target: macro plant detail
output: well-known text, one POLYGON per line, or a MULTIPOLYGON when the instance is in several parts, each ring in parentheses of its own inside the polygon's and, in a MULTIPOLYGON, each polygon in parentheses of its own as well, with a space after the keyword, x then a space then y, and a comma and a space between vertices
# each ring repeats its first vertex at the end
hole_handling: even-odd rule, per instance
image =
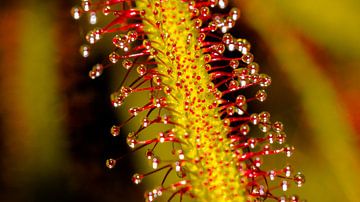
MULTIPOLYGON (((280 154, 290 158, 295 147, 286 145, 286 137, 283 124, 278 121, 271 121, 270 113, 265 111, 256 113, 249 112, 248 106, 256 102, 264 102, 268 96, 265 90, 271 83, 271 77, 260 72, 259 66, 254 60, 250 43, 245 39, 236 37, 229 33, 240 16, 240 10, 236 8, 229 9, 226 0, 113 0, 93 2, 86 0, 81 0, 81 6, 72 8, 73 18, 88 17, 90 24, 97 24, 99 14, 111 18, 111 22, 101 28, 95 28, 87 33, 85 38, 88 44, 81 46, 80 53, 87 58, 92 50, 90 46, 104 37, 112 37, 114 49, 103 63, 97 64, 90 70, 89 75, 92 79, 99 77, 105 69, 119 62, 126 69, 119 89, 110 96, 113 107, 121 107, 131 95, 145 92, 149 94, 147 103, 142 106, 134 106, 128 109, 130 116, 124 123, 111 127, 112 136, 118 136, 122 127, 137 116, 142 118, 139 128, 127 136, 127 143, 134 151, 147 148, 146 157, 151 163, 153 171, 146 173, 135 173, 131 180, 136 184, 140 184, 144 177, 160 172, 164 173, 162 181, 152 190, 145 193, 145 201, 154 201, 165 193, 169 193, 169 202, 177 196, 181 200, 186 195, 197 201, 260 201, 266 199, 273 199, 279 201, 299 201, 298 195, 276 196, 274 189, 282 189, 285 193, 292 184, 301 188, 306 178, 300 173, 294 172, 290 165, 286 165, 281 168, 267 169, 266 159, 273 155, 280 154), (163 161, 156 149, 161 144, 172 144, 172 159, 163 161), (157 124, 164 124, 167 128, 154 136, 150 136, 150 127, 157 124), (172 173, 176 173, 178 181, 168 183, 167 178, 172 173), (138 76, 133 81, 129 81, 131 72, 136 72, 138 76)), ((107 159, 106 166, 113 169, 119 159, 107 159)))

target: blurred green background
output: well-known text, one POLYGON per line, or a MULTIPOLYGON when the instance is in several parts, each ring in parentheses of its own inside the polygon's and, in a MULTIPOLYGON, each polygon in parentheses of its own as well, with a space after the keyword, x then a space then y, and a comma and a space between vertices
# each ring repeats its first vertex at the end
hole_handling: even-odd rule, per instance
MULTIPOLYGON (((114 139, 109 136, 109 129, 114 123, 118 123, 116 112, 110 105, 109 98, 111 87, 112 70, 107 70, 103 76, 93 82, 88 76, 88 71, 95 62, 100 60, 108 53, 101 53, 101 48, 87 60, 81 58, 78 50, 83 41, 83 30, 71 17, 69 12, 71 7, 80 2, 63 0, 47 1, 26 0, 28 1, 2 2, 0 6, 0 131, 1 135, 0 148, 1 155, 0 162, 2 170, 0 176, 0 201, 142 201, 143 187, 132 185, 130 178, 134 170, 134 161, 126 157, 120 165, 110 172, 103 164, 109 156, 119 156, 127 152, 127 147, 121 138, 114 139)), ((273 0, 263 1, 233 0, 232 5, 240 8, 241 16, 234 35, 247 38, 252 44, 252 50, 263 71, 272 76, 273 82, 268 92, 269 98, 261 108, 270 111, 275 120, 281 120, 286 126, 289 143, 296 146, 296 152, 290 161, 295 169, 306 174, 307 181, 303 188, 296 190, 298 194, 309 201, 359 201, 358 192, 360 188, 360 101, 360 12, 360 2, 355 0, 333 1, 318 0, 288 1, 273 0)))

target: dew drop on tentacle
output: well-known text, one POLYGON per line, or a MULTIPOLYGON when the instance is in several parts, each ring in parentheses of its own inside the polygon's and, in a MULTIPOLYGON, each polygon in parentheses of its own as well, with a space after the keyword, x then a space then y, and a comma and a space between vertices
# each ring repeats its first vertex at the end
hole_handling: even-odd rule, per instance
POLYGON ((288 182, 285 180, 284 179, 281 183, 281 187, 283 191, 287 191, 288 189, 288 182))
POLYGON ((89 70, 89 77, 92 79, 94 79, 98 77, 102 74, 104 68, 102 64, 96 64, 96 66, 95 64, 90 72, 89 70))
POLYGON ((259 71, 259 67, 258 63, 254 62, 251 62, 251 63, 247 65, 247 69, 249 70, 250 74, 254 75, 255 73, 256 75, 259 71))
POLYGON ((261 87, 268 87, 271 83, 271 77, 265 74, 260 74, 260 78, 258 79, 260 79, 260 83, 259 83, 261 87))
POLYGON ((109 159, 107 159, 106 162, 106 167, 108 167, 110 169, 114 168, 116 164, 116 160, 111 158, 109 159))
POLYGON ((298 187, 302 187, 302 186, 305 182, 305 177, 302 173, 298 172, 294 177, 294 181, 295 183, 298 187))
POLYGON ((152 167, 153 169, 157 169, 160 163, 160 161, 159 157, 154 156, 152 159, 152 167))
POLYGON ((153 149, 149 149, 145 152, 145 156, 146 156, 148 160, 152 160, 154 158, 154 154, 152 150, 153 149))
POLYGON ((74 6, 71 10, 71 14, 72 16, 75 20, 79 20, 82 14, 82 11, 80 7, 75 6, 75 8, 74 6))
POLYGON ((271 181, 274 181, 276 176, 276 172, 274 170, 270 170, 268 173, 268 175, 271 181))
POLYGON ((240 129, 239 130, 240 134, 245 135, 247 135, 250 131, 250 126, 249 128, 248 124, 242 124, 241 126, 240 124, 240 129))
POLYGON ((82 0, 81 5, 83 10, 86 11, 86 12, 90 10, 91 5, 91 1, 89 0, 82 0))
POLYGON ((90 54, 90 46, 86 44, 85 44, 81 46, 79 52, 80 50, 80 52, 82 56, 82 57, 87 58, 90 54))
POLYGON ((300 199, 299 198, 297 195, 291 195, 289 198, 289 202, 299 202, 300 199))
POLYGON ((266 100, 267 96, 267 94, 265 90, 261 89, 262 90, 258 90, 255 96, 258 101, 263 102, 266 100))
POLYGON ((229 13, 229 16, 235 21, 239 19, 240 15, 240 10, 237 8, 232 8, 229 13))
POLYGON ((135 173, 132 177, 132 179, 133 183, 138 184, 139 184, 143 181, 141 180, 145 177, 141 174, 135 173))
POLYGON ((232 60, 230 60, 229 65, 231 67, 234 69, 238 68, 239 65, 239 61, 234 59, 232 60))
POLYGON ((285 142, 286 138, 286 133, 282 132, 278 133, 277 134, 276 139, 279 144, 283 144, 285 142))
POLYGON ((252 62, 253 62, 254 58, 253 54, 249 53, 245 53, 247 54, 243 54, 241 58, 244 63, 249 64, 252 62))
POLYGON ((124 61, 123 59, 122 65, 124 68, 128 70, 129 69, 133 66, 133 62, 131 60, 127 59, 125 59, 124 61))
POLYGON ((120 127, 115 125, 113 127, 112 125, 110 132, 112 135, 113 136, 115 137, 119 135, 120 133, 120 127))
POLYGON ((136 69, 137 73, 141 76, 143 76, 147 71, 147 67, 144 65, 143 64, 139 65, 136 69))
POLYGON ((254 113, 250 115, 250 121, 253 125, 257 125, 259 122, 259 118, 257 113, 254 113))
POLYGON ((290 165, 289 165, 285 166, 285 168, 283 169, 283 173, 284 172, 286 177, 290 177, 291 175, 292 170, 290 165))
POLYGON ((96 12, 90 12, 89 17, 89 22, 92 26, 93 25, 97 23, 97 17, 96 12))
POLYGON ((274 131, 277 132, 282 132, 284 127, 282 122, 278 121, 277 121, 273 123, 273 127, 272 125, 274 131))
POLYGON ((228 0, 218 0, 218 5, 220 9, 225 9, 226 8, 228 4, 228 0))
POLYGON ((283 148, 285 149, 283 149, 286 156, 289 157, 293 154, 294 148, 295 147, 287 146, 285 147, 283 148))
POLYGON ((109 61, 114 64, 117 63, 120 57, 118 53, 114 52, 113 52, 109 54, 109 61))

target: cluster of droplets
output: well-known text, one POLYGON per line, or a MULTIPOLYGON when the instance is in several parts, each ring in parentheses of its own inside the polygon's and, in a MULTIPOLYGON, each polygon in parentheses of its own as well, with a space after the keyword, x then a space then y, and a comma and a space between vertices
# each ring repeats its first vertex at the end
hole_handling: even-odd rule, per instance
MULTIPOLYGON (((161 13, 161 4, 167 1, 157 1, 149 0, 149 8, 153 8, 152 13, 156 19, 147 18, 145 10, 134 8, 134 0, 110 0, 93 3, 89 0, 81 0, 81 7, 74 7, 71 11, 73 18, 77 20, 87 13, 89 23, 95 25, 98 21, 97 17, 99 12, 105 16, 111 15, 114 19, 107 25, 101 28, 95 28, 88 32, 85 37, 88 44, 81 46, 80 52, 86 59, 90 54, 90 46, 98 41, 106 34, 114 33, 112 40, 114 50, 109 55, 107 60, 101 64, 95 64, 88 74, 93 79, 99 77, 105 68, 120 61, 126 72, 119 89, 110 96, 113 107, 120 107, 126 98, 136 92, 149 92, 150 96, 149 102, 142 106, 129 108, 130 118, 121 124, 112 126, 111 131, 112 136, 118 136, 123 125, 141 113, 145 114, 139 129, 128 134, 126 141, 130 148, 134 151, 147 147, 145 155, 154 170, 145 174, 135 173, 132 177, 132 181, 136 184, 140 184, 144 177, 166 169, 161 185, 145 194, 145 200, 153 201, 167 192, 172 193, 169 200, 178 195, 182 196, 186 193, 193 197, 191 181, 187 178, 186 165, 191 162, 199 163, 201 158, 192 159, 186 158, 185 152, 181 148, 184 139, 188 139, 190 133, 184 132, 180 136, 175 128, 187 128, 174 118, 175 108, 166 101, 168 97, 174 96, 173 92, 184 88, 187 92, 185 97, 190 97, 186 86, 182 80, 176 82, 176 87, 166 85, 162 79, 169 79, 173 71, 171 65, 167 65, 166 61, 174 62, 180 60, 176 55, 176 45, 167 45, 172 47, 172 51, 158 49, 158 42, 148 40, 144 28, 143 22, 150 24, 161 34, 158 38, 164 41, 169 38, 169 33, 162 31, 162 22, 155 17, 161 13), (173 160, 164 162, 155 153, 156 146, 163 143, 177 144, 179 148, 172 150, 173 160), (174 127, 161 133, 151 139, 141 139, 142 132, 151 125, 158 123, 174 127), (170 172, 175 172, 180 181, 165 186, 165 181, 170 172), (129 82, 129 75, 134 69, 139 77, 129 82), (163 65, 169 67, 167 72, 160 72, 156 66, 163 65), (167 56, 165 60, 158 55, 167 56), (134 42, 142 40, 140 45, 134 42)), ((233 8, 226 14, 212 14, 210 10, 216 6, 224 10, 228 4, 227 0, 188 1, 184 0, 188 7, 194 26, 198 32, 195 47, 195 58, 203 58, 204 64, 200 67, 206 70, 212 82, 208 83, 208 92, 217 98, 207 108, 217 110, 224 126, 228 131, 227 137, 230 141, 229 147, 235 160, 233 163, 239 172, 241 182, 245 187, 248 200, 255 201, 270 198, 283 202, 288 201, 296 202, 300 199, 295 195, 289 196, 274 196, 270 190, 277 188, 287 191, 292 180, 298 188, 304 184, 306 178, 300 172, 294 173, 290 165, 286 165, 283 169, 273 170, 262 170, 264 156, 282 153, 289 158, 293 154, 294 147, 286 145, 286 135, 283 124, 279 121, 271 122, 269 112, 248 113, 248 106, 252 101, 264 102, 267 97, 266 89, 271 83, 271 78, 267 75, 259 72, 259 64, 254 61, 254 56, 251 52, 251 44, 246 39, 238 38, 227 32, 233 27, 240 16, 240 12, 237 8, 233 8), (240 92, 251 87, 258 88, 254 95, 249 97, 240 92), (263 135, 251 136, 251 131, 256 126, 263 135), (270 182, 275 182, 274 186, 270 188, 270 182), (197 52, 203 53, 201 57, 197 52)), ((110 169, 114 168, 119 158, 111 158, 106 161, 106 166, 110 169)), ((185 110, 193 113, 190 99, 185 101, 185 110)), ((194 34, 188 33, 186 44, 190 45, 194 34)), ((203 77, 193 74, 192 79, 197 83, 203 77)), ((182 76, 185 72, 177 71, 177 76, 182 76)), ((202 93, 206 90, 199 88, 197 94, 202 93)), ((196 149, 200 149, 202 145, 198 144, 196 149)), ((191 55, 190 51, 186 54, 191 55)))

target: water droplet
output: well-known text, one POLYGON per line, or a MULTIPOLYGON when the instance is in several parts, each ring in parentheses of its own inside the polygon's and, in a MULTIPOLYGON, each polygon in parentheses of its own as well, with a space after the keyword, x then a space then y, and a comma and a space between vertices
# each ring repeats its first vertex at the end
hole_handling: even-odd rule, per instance
POLYGON ((283 144, 285 142, 286 138, 286 134, 284 132, 280 132, 279 134, 278 132, 276 139, 279 144, 283 144))
POLYGON ((233 112, 235 112, 234 107, 230 106, 232 107, 228 107, 226 110, 228 115, 231 116, 235 113, 233 112))
POLYGON ((243 54, 241 58, 244 63, 249 64, 252 62, 253 62, 254 58, 253 54, 251 53, 245 53, 247 54, 243 54))
POLYGON ((114 64, 117 63, 120 57, 118 53, 114 52, 113 52, 109 54, 109 61, 114 64))
POLYGON ((284 179, 281 183, 281 186, 283 191, 287 191, 288 189, 288 182, 285 180, 284 179))
POLYGON ((95 29, 90 31, 86 34, 85 38, 90 44, 94 44, 96 42, 101 39, 101 29, 95 29))
POLYGON ((277 173, 273 170, 270 170, 268 174, 269 177, 271 181, 275 180, 276 174, 277 173))
POLYGON ((219 8, 221 9, 225 9, 226 8, 228 4, 228 0, 219 0, 218 3, 219 8))
POLYGON ((230 17, 228 17, 226 18, 224 23, 227 28, 232 28, 235 24, 235 20, 234 20, 230 17))
POLYGON ((230 91, 232 91, 237 90, 237 89, 239 86, 239 82, 235 80, 231 80, 229 83, 228 87, 230 91))
POLYGON ((283 149, 285 154, 286 154, 287 157, 290 157, 292 154, 294 150, 294 147, 288 146, 287 147, 283 147, 285 148, 283 149))
POLYGON ((239 20, 240 14, 240 10, 236 8, 232 8, 229 13, 229 15, 235 22, 238 18, 239 20))
POLYGON ((271 125, 267 123, 261 122, 260 122, 258 126, 260 130, 260 131, 265 132, 266 132, 270 131, 271 127, 271 125))
POLYGON ((210 14, 210 9, 207 7, 201 7, 200 10, 200 14, 203 18, 207 18, 210 14))
POLYGON ((260 122, 264 123, 268 123, 270 120, 270 113, 265 111, 264 111, 260 113, 259 116, 260 122))
POLYGON ((225 45, 223 44, 220 44, 212 46, 212 48, 215 52, 219 54, 223 54, 223 53, 225 50, 225 45))
POLYGON ((211 60, 212 58, 210 54, 205 54, 204 57, 204 61, 207 63, 211 62, 211 60))
POLYGON ((106 167, 108 167, 110 169, 114 168, 114 167, 116 164, 116 160, 114 159, 110 159, 112 158, 106 160, 106 167))
POLYGON ((291 175, 291 170, 292 170, 290 165, 288 165, 283 169, 283 173, 284 172, 286 177, 290 177, 291 175))
POLYGON ((246 97, 243 95, 239 95, 236 97, 235 104, 239 107, 241 107, 246 104, 246 97))
POLYGON ((232 42, 233 44, 233 36, 231 34, 227 33, 223 35, 222 42, 227 45, 231 44, 232 42))
POLYGON ((282 122, 278 121, 276 121, 275 123, 274 121, 272 128, 273 126, 273 130, 276 132, 280 132, 283 131, 284 126, 283 126, 282 122))
POLYGON ((115 125, 113 126, 112 126, 110 131, 112 135, 112 136, 116 137, 117 136, 120 134, 120 127, 115 125))
POLYGON ((217 26, 216 22, 212 21, 210 23, 209 21, 208 27, 209 27, 211 32, 215 32, 217 30, 217 26))
POLYGON ((266 145, 263 147, 263 151, 265 155, 269 155, 270 153, 270 149, 271 151, 270 146, 271 145, 266 145))
POLYGON ((286 200, 286 196, 281 196, 278 201, 281 202, 286 202, 287 198, 286 200))
POLYGON ((126 141, 129 147, 131 148, 135 148, 135 146, 137 143, 137 142, 136 138, 132 136, 132 133, 130 133, 127 137, 126 141))
POLYGON ((86 11, 86 12, 90 10, 91 5, 91 1, 89 0, 82 0, 82 1, 81 5, 84 11, 86 11))
POLYGON ((143 125, 142 123, 143 127, 147 127, 148 126, 150 122, 148 118, 146 117, 144 117, 143 121, 143 125))
POLYGON ((137 69, 137 73, 141 76, 143 76, 147 71, 147 69, 145 65, 142 64, 138 66, 137 69))
POLYGON ((239 61, 237 60, 230 60, 229 65, 231 67, 234 69, 238 68, 239 64, 239 61))
POLYGON ((300 187, 305 183, 305 177, 302 173, 298 172, 294 177, 294 180, 297 186, 300 187))
POLYGON ((255 97, 256 97, 257 100, 261 102, 265 101, 267 97, 267 94, 265 90, 261 89, 262 90, 258 90, 255 97))
POLYGON ((255 166, 259 168, 261 166, 262 162, 260 157, 256 157, 253 163, 255 166))
POLYGON ((90 54, 90 46, 86 44, 82 45, 80 48, 80 52, 82 56, 82 57, 87 58, 90 54))
POLYGON ((275 136, 276 137, 274 133, 275 132, 268 132, 267 135, 267 137, 266 137, 271 145, 272 144, 274 143, 275 136))
POLYGON ((130 31, 127 33, 128 39, 129 40, 132 42, 134 42, 138 37, 138 33, 135 31, 130 31))
POLYGON ((265 74, 260 74, 259 77, 260 81, 259 83, 261 87, 268 87, 271 83, 271 77, 265 74))
POLYGON ((254 62, 251 62, 251 63, 247 65, 247 69, 249 70, 249 73, 253 75, 253 74, 257 74, 259 71, 259 67, 258 63, 254 62))
POLYGON ((154 154, 152 150, 152 149, 148 149, 145 154, 148 160, 152 160, 153 156, 154 158, 154 154))
POLYGON ((153 169, 157 169, 160 162, 160 159, 157 157, 153 157, 152 162, 152 167, 153 169))
POLYGON ((251 148, 253 148, 251 149, 255 148, 256 143, 256 139, 254 138, 250 138, 248 139, 248 143, 250 147, 251 148))
POLYGON ((92 69, 89 73, 90 78, 93 79, 97 78, 98 77, 102 74, 103 70, 103 68, 104 68, 102 64, 97 64, 95 65, 94 65, 92 69))
POLYGON ((250 121, 253 125, 257 125, 259 121, 259 118, 257 113, 254 113, 250 115, 250 121))
POLYGON ((97 16, 95 12, 91 12, 89 16, 89 23, 93 25, 97 23, 97 16))
POLYGON ((129 69, 133 66, 133 62, 131 60, 127 59, 125 59, 124 61, 123 59, 122 65, 124 68, 128 70, 129 69))
POLYGON ((299 202, 299 197, 296 195, 291 195, 289 198, 289 202, 299 202))
POLYGON ((132 179, 133 183, 138 184, 140 184, 144 176, 141 174, 135 173, 132 177, 132 179))
POLYGON ((195 28, 198 29, 202 26, 202 20, 198 18, 197 18, 194 23, 195 28))
POLYGON ((239 134, 246 135, 249 133, 250 129, 250 126, 249 128, 248 124, 244 124, 240 125, 239 131, 241 133, 239 134))
POLYGON ((82 11, 81 8, 77 7, 73 7, 71 10, 71 14, 74 19, 76 20, 80 19, 81 15, 82 15, 82 11))
POLYGON ((109 6, 105 6, 102 11, 105 16, 109 15, 111 11, 111 7, 109 6))
POLYGON ((184 154, 183 150, 178 150, 178 156, 180 160, 184 160, 185 157, 184 154))
POLYGON ((129 50, 130 46, 129 44, 127 35, 123 35, 123 36, 116 35, 113 39, 112 41, 114 45, 118 48, 123 49, 126 53, 129 50))

